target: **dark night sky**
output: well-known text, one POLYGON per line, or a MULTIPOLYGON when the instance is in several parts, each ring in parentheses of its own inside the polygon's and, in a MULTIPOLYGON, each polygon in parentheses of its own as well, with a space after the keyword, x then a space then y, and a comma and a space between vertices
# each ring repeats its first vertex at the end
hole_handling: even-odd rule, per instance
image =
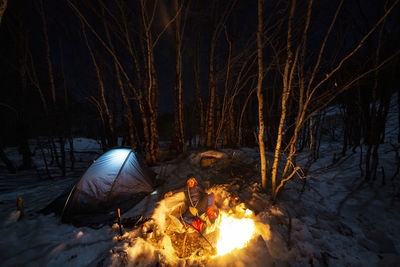
MULTIPOLYGON (((1 102, 5 104, 25 111, 31 122, 41 119, 40 99, 29 78, 27 78, 27 89, 22 93, 19 71, 19 64, 23 47, 27 47, 32 57, 27 59, 27 70, 31 69, 32 59, 45 96, 49 99, 49 86, 45 52, 45 44, 43 35, 39 1, 30 1, 16 0, 10 1, 0 28, 1 55, 2 61, 0 67, 2 85, 1 102)), ((84 125, 86 115, 93 118, 97 116, 94 108, 86 99, 97 89, 97 81, 92 62, 86 46, 82 38, 80 22, 66 1, 44 1, 51 51, 51 58, 56 79, 57 91, 62 100, 64 79, 61 74, 61 64, 63 60, 65 71, 65 82, 70 94, 70 98, 77 103, 76 110, 85 113, 78 116, 84 125)), ((215 10, 214 1, 192 1, 185 31, 183 61, 183 76, 185 103, 191 103, 194 99, 193 57, 196 35, 200 33, 201 87, 204 99, 208 96, 208 64, 210 48, 210 41, 214 12, 217 18, 222 15, 224 9, 230 2, 221 1, 220 8, 215 10)), ((359 40, 382 14, 382 5, 379 1, 359 0, 345 2, 324 54, 324 64, 334 63, 337 58, 352 49, 359 40), (344 35, 343 50, 336 55, 336 48, 344 35)), ((155 49, 155 62, 159 87, 159 113, 174 112, 173 93, 175 80, 174 67, 174 27, 170 27, 162 36, 155 49)), ((228 22, 227 27, 231 40, 235 41, 234 51, 238 52, 250 41, 255 42, 257 1, 239 1, 228 22)), ((338 3, 332 0, 315 1, 313 9, 308 48, 310 50, 309 59, 315 59, 320 46, 338 3)), ((100 35, 105 38, 103 23, 99 16, 98 1, 73 1, 100 35)), ((384 56, 399 48, 398 28, 399 8, 397 7, 386 23, 387 36, 393 36, 385 40, 384 56)), ((264 1, 264 17, 271 26, 282 18, 286 19, 288 1, 279 2, 280 6, 275 8, 276 1, 264 1)), ((156 13, 153 31, 155 35, 161 31, 172 16, 173 10, 170 1, 161 1, 156 13)), ((113 74, 113 61, 95 37, 88 31, 89 40, 105 73, 113 74)), ((133 74, 133 64, 126 50, 120 42, 120 36, 113 30, 116 24, 112 17, 107 16, 119 58, 128 71, 133 74)), ((227 45, 224 34, 220 35, 216 52, 216 67, 221 72, 227 59, 227 45)), ((360 51, 359 62, 361 66, 369 60, 377 36, 375 33, 360 51)), ((9 118, 14 116, 8 107, 1 110, 2 117, 8 117, 4 124, 12 129, 15 123, 9 118)), ((281 33, 275 33, 272 42, 276 44, 285 39, 286 29, 283 25, 281 33)), ((116 88, 116 84, 109 75, 105 75, 105 83, 110 93, 116 88)), ((273 60, 274 56, 270 49, 264 49, 264 65, 273 60)), ((133 30, 138 30, 135 23, 136 5, 131 5, 133 30)), ((306 2, 298 1, 298 15, 307 8, 306 2)), ((304 16, 300 15, 295 18, 295 27, 304 24, 304 16)), ((264 82, 265 88, 269 88, 275 78, 267 76, 264 82)), ((111 11, 115 10, 115 5, 105 0, 107 6, 111 11)), ((220 91, 224 87, 221 82, 220 91)))

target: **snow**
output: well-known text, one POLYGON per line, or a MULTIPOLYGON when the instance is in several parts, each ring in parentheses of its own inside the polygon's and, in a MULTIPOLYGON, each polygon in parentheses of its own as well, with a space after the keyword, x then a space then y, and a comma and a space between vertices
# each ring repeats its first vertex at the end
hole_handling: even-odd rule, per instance
MULTIPOLYGON (((392 109, 389 115, 388 132, 385 143, 380 147, 380 163, 385 171, 386 181, 382 185, 382 173, 379 167, 377 182, 373 184, 363 182, 358 164, 360 153, 359 149, 354 153, 348 152, 345 157, 340 157, 342 144, 326 139, 321 145, 321 158, 311 166, 304 185, 303 180, 295 179, 288 182, 275 205, 271 201, 269 195, 260 191, 259 158, 258 150, 247 148, 212 151, 200 151, 192 150, 187 158, 181 157, 165 162, 152 169, 167 182, 129 211, 122 215, 123 219, 141 216, 152 218, 138 227, 124 229, 124 234, 120 237, 117 223, 97 229, 60 224, 59 218, 52 214, 45 216, 37 212, 49 203, 69 185, 77 180, 89 163, 101 153, 98 141, 84 138, 75 139, 74 144, 79 156, 76 170, 67 172, 67 178, 55 175, 52 180, 41 177, 34 171, 20 171, 16 174, 6 174, 4 167, 0 168, 0 255, 1 266, 31 265, 36 266, 126 266, 151 266, 155 265, 188 266, 279 266, 283 265, 298 266, 395 266, 400 264, 400 234, 399 177, 391 178, 396 168, 396 160, 393 145, 398 130, 395 121, 398 110, 392 109), (195 245, 204 246, 203 250, 185 251, 191 255, 185 258, 177 247, 178 237, 186 234, 178 219, 184 195, 180 192, 164 200, 163 194, 184 185, 188 173, 193 173, 199 181, 211 185, 207 190, 215 194, 217 206, 224 212, 232 211, 239 214, 248 207, 255 212, 251 216, 258 232, 245 248, 217 257, 209 253, 209 245, 196 233, 188 233, 186 250, 195 245), (198 163, 202 157, 216 157, 219 161, 208 169, 200 168, 198 163), (23 220, 18 220, 20 214, 16 209, 16 197, 23 197, 25 212, 23 220), (239 205, 233 207, 230 199, 234 194, 239 197, 239 205)), ((15 148, 7 148, 6 153, 16 162, 21 160, 15 148)), ((33 161, 39 166, 42 156, 37 152, 33 161)), ((210 225, 206 234, 214 242, 213 230, 210 225)), ((298 165, 304 164, 306 156, 298 158, 298 165)), ((334 115, 335 110, 328 111, 334 115)))
POLYGON ((209 157, 219 159, 225 158, 224 159, 228 158, 227 154, 225 153, 212 150, 208 150, 210 151, 207 151, 199 153, 192 153, 189 157, 190 162, 194 165, 199 165, 202 158, 206 158, 209 157))

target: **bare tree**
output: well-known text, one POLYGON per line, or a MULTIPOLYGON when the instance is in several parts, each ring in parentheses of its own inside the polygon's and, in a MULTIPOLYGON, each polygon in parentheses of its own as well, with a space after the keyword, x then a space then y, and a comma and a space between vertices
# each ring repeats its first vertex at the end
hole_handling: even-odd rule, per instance
MULTIPOLYGON (((285 120, 286 101, 291 91, 295 69, 298 68, 305 68, 306 64, 298 65, 298 57, 302 46, 306 44, 308 28, 310 23, 309 17, 311 13, 312 1, 309 2, 306 20, 301 40, 298 44, 294 54, 292 50, 292 39, 291 35, 295 6, 297 1, 293 0, 290 10, 288 26, 287 51, 287 55, 283 77, 282 110, 280 123, 278 133, 277 145, 275 151, 274 163, 272 171, 273 199, 276 199, 279 190, 284 186, 285 182, 291 179, 296 174, 301 176, 301 168, 295 164, 293 159, 296 153, 296 148, 299 131, 312 116, 317 112, 321 111, 339 95, 350 88, 353 84, 379 69, 400 54, 400 50, 395 52, 384 60, 370 69, 345 82, 339 86, 326 86, 324 91, 319 90, 322 86, 327 84, 338 71, 363 45, 367 39, 383 22, 399 1, 395 1, 391 6, 386 9, 384 14, 359 41, 355 48, 339 59, 337 64, 332 67, 320 81, 314 83, 321 65, 322 57, 325 50, 328 38, 334 26, 344 0, 340 1, 337 9, 321 45, 316 61, 312 66, 312 71, 305 84, 305 92, 301 94, 293 134, 288 145, 288 151, 285 166, 282 172, 280 181, 277 187, 276 182, 279 163, 281 156, 282 131, 285 120)), ((306 73, 306 71, 301 72, 306 73)))
MULTIPOLYGON (((234 7, 236 6, 237 0, 235 0, 228 4, 222 15, 218 19, 217 17, 219 13, 216 7, 214 7, 214 13, 215 21, 213 27, 210 44, 209 65, 209 98, 207 107, 206 124, 205 133, 206 131, 206 141, 205 143, 206 147, 211 147, 213 144, 214 129, 215 117, 215 110, 217 89, 217 85, 215 63, 215 56, 217 43, 229 17, 231 14, 234 7)), ((216 1, 214 4, 218 4, 220 2, 216 1)))
POLYGON ((200 36, 197 32, 196 36, 194 56, 194 62, 193 66, 195 85, 195 91, 199 120, 200 127, 199 136, 198 146, 202 146, 204 145, 205 137, 204 139, 205 131, 204 105, 200 87, 200 46, 199 41, 200 43, 200 36))
POLYGON ((263 51, 262 40, 263 25, 262 6, 262 0, 258 0, 258 18, 257 41, 257 50, 258 72, 257 92, 258 106, 259 128, 258 140, 260 155, 261 166, 261 170, 262 186, 264 191, 266 191, 267 182, 266 177, 266 159, 265 155, 264 134, 264 121, 263 112, 264 114, 263 107, 263 98, 261 90, 262 89, 263 73, 263 56, 262 49, 263 51))
POLYGON ((53 104, 54 106, 56 103, 56 99, 55 86, 53 69, 51 59, 50 50, 50 46, 49 42, 47 25, 45 13, 44 9, 43 0, 40 0, 40 11, 42 19, 43 35, 44 33, 46 52, 46 56, 48 68, 48 70, 50 85, 51 92, 53 104))
POLYGON ((99 100, 94 102, 98 108, 99 112, 105 112, 105 118, 102 114, 101 116, 103 122, 106 118, 107 124, 103 125, 107 137, 107 147, 112 147, 115 145, 113 141, 114 137, 114 132, 113 117, 111 113, 105 93, 105 88, 102 74, 100 68, 98 64, 93 50, 90 45, 85 28, 82 21, 82 32, 84 37, 85 43, 88 49, 95 71, 98 82, 99 88, 99 100))
POLYGON ((180 7, 180 5, 184 5, 184 0, 182 3, 178 3, 178 0, 174 0, 174 11, 176 15, 175 24, 175 88, 174 92, 175 100, 175 110, 174 114, 175 128, 175 136, 178 141, 178 146, 177 151, 184 153, 186 152, 186 148, 184 130, 184 120, 183 109, 184 103, 183 99, 182 76, 182 44, 184 33, 189 4, 186 4, 186 12, 180 12, 183 7, 180 7), (185 15, 182 21, 182 13, 185 15))
MULTIPOLYGON (((134 127, 133 115, 131 105, 129 101, 128 96, 126 91, 122 80, 120 68, 114 58, 114 64, 115 74, 117 81, 118 86, 126 109, 126 115, 128 122, 128 129, 130 144, 132 149, 136 150, 136 145, 134 127)), ((102 0, 99 0, 99 2, 101 9, 103 20, 104 27, 109 46, 112 52, 115 54, 115 49, 112 41, 111 36, 109 29, 108 24, 105 17, 105 6, 102 0)), ((123 19, 123 24, 127 21, 123 19)))

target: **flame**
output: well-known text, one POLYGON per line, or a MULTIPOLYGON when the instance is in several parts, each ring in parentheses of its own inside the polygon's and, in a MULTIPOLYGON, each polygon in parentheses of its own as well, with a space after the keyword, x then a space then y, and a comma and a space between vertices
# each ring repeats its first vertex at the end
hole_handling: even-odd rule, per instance
MULTIPOLYGON (((253 237, 256 231, 254 221, 250 218, 246 218, 238 219, 232 216, 222 212, 219 228, 219 237, 216 248, 217 250, 217 256, 221 256, 226 254, 230 252, 235 249, 240 249, 246 247, 248 243, 253 237)), ((247 212, 246 210, 245 215, 249 216, 252 214, 251 211, 247 212)))

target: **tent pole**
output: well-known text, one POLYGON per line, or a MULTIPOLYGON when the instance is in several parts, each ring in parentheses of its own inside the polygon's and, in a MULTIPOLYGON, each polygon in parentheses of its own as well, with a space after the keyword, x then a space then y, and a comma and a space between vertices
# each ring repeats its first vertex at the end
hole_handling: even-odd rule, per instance
POLYGON ((75 183, 75 184, 71 190, 65 203, 60 217, 60 223, 61 223, 64 212, 71 196, 73 191, 74 191, 75 188, 77 183, 75 183))

